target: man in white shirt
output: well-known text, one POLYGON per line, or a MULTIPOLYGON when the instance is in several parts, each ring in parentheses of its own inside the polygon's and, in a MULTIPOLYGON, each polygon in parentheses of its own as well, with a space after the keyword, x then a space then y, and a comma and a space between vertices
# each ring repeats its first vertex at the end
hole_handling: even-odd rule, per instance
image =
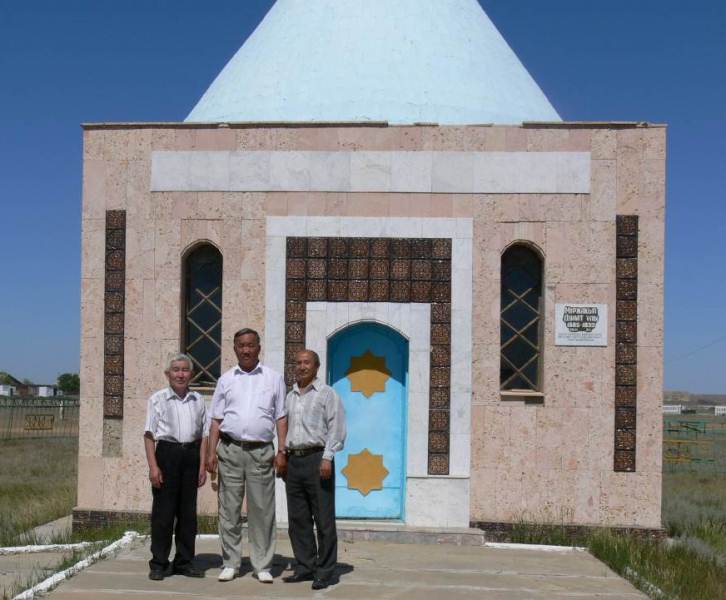
POLYGON ((206 411, 203 397, 188 389, 193 370, 191 358, 184 354, 174 354, 169 360, 165 372, 170 385, 154 394, 148 399, 144 441, 153 497, 151 524, 151 553, 149 579, 160 580, 172 572, 192 577, 203 577, 205 572, 191 564, 195 554, 195 540, 197 532, 197 491, 206 481, 205 460, 207 452, 204 430, 206 411), (176 554, 170 566, 169 558, 175 521, 176 520, 175 536, 176 554))
POLYGON ((285 406, 285 382, 280 374, 259 362, 260 344, 259 333, 246 327, 234 335, 234 350, 239 364, 224 373, 218 381, 212 401, 207 470, 214 474, 219 467, 218 495, 220 539, 223 557, 223 567, 219 577, 219 581, 231 581, 240 565, 242 524, 241 507, 246 487, 250 559, 256 576, 261 583, 272 583, 271 567, 275 548, 275 469, 285 462, 284 450, 287 430, 285 406), (276 455, 273 442, 276 431, 280 452, 276 455))
POLYGON ((317 353, 311 350, 303 350, 297 353, 295 360, 295 384, 286 399, 289 429, 286 441, 288 464, 281 475, 285 476, 290 540, 297 563, 294 575, 283 578, 286 584, 312 580, 312 590, 322 590, 332 583, 337 559, 337 537, 335 517, 334 453, 343 449, 346 433, 344 409, 340 398, 333 388, 317 378, 320 361, 317 353))

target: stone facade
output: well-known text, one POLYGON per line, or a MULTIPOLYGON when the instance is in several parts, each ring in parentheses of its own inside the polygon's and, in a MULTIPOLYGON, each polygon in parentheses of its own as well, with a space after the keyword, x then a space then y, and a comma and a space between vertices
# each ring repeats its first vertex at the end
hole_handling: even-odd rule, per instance
MULTIPOLYGON (((425 315, 430 344, 413 352, 409 370, 424 382, 410 398, 406 523, 435 526, 528 521, 616 527, 660 528, 665 128, 660 126, 567 123, 547 125, 439 127, 435 126, 337 125, 302 126, 149 124, 87 125, 84 129, 81 370, 82 392, 77 515, 149 511, 151 500, 142 442, 146 398, 166 383, 162 371, 166 355, 181 348, 182 258, 198 242, 212 242, 223 255, 222 369, 234 364, 231 333, 245 325, 262 332, 264 360, 283 372, 289 352, 302 343, 320 342, 310 323, 327 323, 318 303, 337 303, 340 323, 368 320, 390 323, 425 315), (542 254, 544 267, 543 386, 538 396, 501 393, 499 382, 500 255, 514 242, 525 242, 542 254), (607 347, 554 346, 554 304, 560 302, 599 302, 610 307, 607 347), (319 256, 313 239, 325 239, 326 252, 345 246, 345 256, 319 256), (124 212, 124 257, 118 251, 120 213, 124 212), (351 240, 365 239, 366 256, 356 255, 351 240), (418 301, 431 309, 401 313, 398 307, 415 307, 418 301), (123 271, 123 291, 108 288, 123 271), (402 278, 409 284, 394 291, 392 281, 402 278)), ((213 513, 217 503, 208 484, 200 497, 200 512, 213 513)))

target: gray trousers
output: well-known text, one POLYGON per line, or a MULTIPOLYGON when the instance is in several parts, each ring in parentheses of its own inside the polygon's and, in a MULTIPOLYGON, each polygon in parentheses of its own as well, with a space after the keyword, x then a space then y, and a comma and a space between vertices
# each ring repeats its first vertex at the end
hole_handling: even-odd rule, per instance
POLYGON ((275 451, 272 443, 260 448, 246 450, 237 445, 220 441, 217 448, 219 475, 218 506, 220 539, 224 566, 238 569, 241 561, 242 529, 241 509, 246 487, 247 499, 248 529, 251 562, 255 573, 271 569, 275 548, 275 476, 273 466, 275 451))

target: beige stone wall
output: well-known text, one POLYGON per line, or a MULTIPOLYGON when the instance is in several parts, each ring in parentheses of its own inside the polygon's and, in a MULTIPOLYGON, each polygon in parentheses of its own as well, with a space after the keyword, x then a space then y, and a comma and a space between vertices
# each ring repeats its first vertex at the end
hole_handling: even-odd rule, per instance
MULTIPOLYGON (((255 326, 264 335, 265 216, 303 215, 320 216, 470 217, 474 219, 474 274, 471 517, 472 521, 539 521, 656 527, 660 525, 661 447, 662 324, 665 132, 664 128, 569 127, 251 127, 195 128, 179 124, 171 127, 90 127, 84 133, 82 299, 82 401, 78 508, 118 511, 149 509, 151 500, 141 442, 146 397, 165 383, 161 368, 166 354, 180 347, 181 256, 192 244, 205 239, 219 246, 224 258, 223 366, 233 365, 230 337, 239 326, 255 326), (331 193, 149 192, 151 150, 294 150, 592 151, 592 194, 546 195, 331 193), (540 404, 502 398, 499 392, 499 274, 501 251, 517 239, 534 243, 545 256, 544 401, 540 404), (637 473, 613 473, 615 281, 615 214, 640 215, 639 286, 637 473), (104 214, 109 209, 127 210, 125 386, 122 457, 102 458, 103 374, 104 214), (606 302, 611 308, 607 348, 569 348, 553 346, 554 303, 565 302, 606 302)), ((214 499, 208 485, 203 494, 202 511, 213 512, 214 499)))

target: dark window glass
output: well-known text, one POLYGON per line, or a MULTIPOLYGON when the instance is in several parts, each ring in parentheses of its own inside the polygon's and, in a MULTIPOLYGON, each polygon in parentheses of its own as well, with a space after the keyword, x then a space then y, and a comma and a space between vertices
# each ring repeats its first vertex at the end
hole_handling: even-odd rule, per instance
POLYGON ((534 251, 523 245, 516 245, 509 248, 502 257, 501 270, 501 327, 500 382, 502 390, 539 390, 541 383, 540 365, 541 361, 542 287, 542 261, 534 251))
POLYGON ((192 382, 193 386, 214 386, 220 375, 221 365, 222 276, 222 254, 211 244, 204 244, 193 250, 186 258, 184 267, 185 275, 184 306, 184 351, 191 356, 195 364, 195 372, 192 382))

